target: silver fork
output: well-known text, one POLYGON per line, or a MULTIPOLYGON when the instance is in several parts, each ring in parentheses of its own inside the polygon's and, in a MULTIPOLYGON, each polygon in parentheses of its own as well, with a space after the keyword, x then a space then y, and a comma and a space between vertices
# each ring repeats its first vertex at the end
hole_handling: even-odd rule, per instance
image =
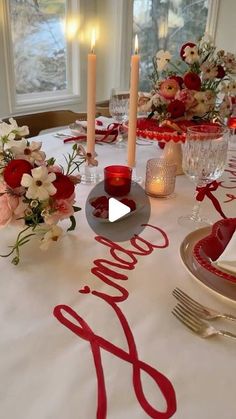
POLYGON ((174 308, 172 312, 175 317, 186 326, 195 333, 202 337, 203 338, 207 338, 211 336, 218 335, 219 335, 231 338, 236 339, 236 335, 230 332, 216 329, 208 323, 202 320, 198 317, 195 314, 185 307, 178 303, 176 307, 174 308))
POLYGON ((190 297, 184 292, 180 289, 179 288, 175 288, 172 293, 175 298, 179 301, 181 302, 181 304, 189 308, 192 312, 196 313, 199 317, 205 320, 212 320, 220 318, 228 319, 229 320, 236 321, 236 316, 230 314, 222 313, 208 307, 206 307, 202 305, 190 297))

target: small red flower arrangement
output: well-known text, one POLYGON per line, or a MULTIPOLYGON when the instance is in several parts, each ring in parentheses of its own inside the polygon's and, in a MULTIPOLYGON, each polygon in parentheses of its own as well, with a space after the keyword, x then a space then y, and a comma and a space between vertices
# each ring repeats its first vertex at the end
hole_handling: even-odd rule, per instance
POLYGON ((79 166, 86 161, 90 164, 97 164, 96 160, 87 155, 83 148, 75 144, 71 152, 66 157, 67 169, 56 165, 54 157, 46 160, 46 155, 41 149, 42 143, 34 141, 30 142, 23 137, 29 134, 28 127, 18 127, 15 120, 10 119, 9 124, 4 122, 0 123, 0 228, 12 223, 20 224, 22 228, 17 237, 15 243, 8 254, 0 256, 8 256, 13 255, 12 263, 16 265, 20 262, 20 248, 34 236, 39 236, 41 249, 45 250, 60 238, 63 232, 62 228, 58 225, 59 221, 69 218, 71 223, 69 230, 73 230, 76 225, 74 213, 81 209, 75 205, 75 185, 80 182, 79 166))
POLYGON ((224 122, 224 118, 229 116, 232 108, 232 100, 236 95, 236 83, 231 75, 236 74, 236 58, 233 54, 224 52, 223 50, 217 52, 209 36, 205 36, 198 43, 188 42, 181 46, 180 53, 180 60, 172 61, 171 54, 167 51, 159 50, 153 60, 154 70, 151 76, 153 83, 153 90, 149 93, 141 93, 139 96, 139 111, 149 112, 149 118, 154 117, 160 125, 164 120, 177 120, 181 119, 190 120, 196 119, 212 120, 216 118, 221 122, 224 122))
MULTIPOLYGON (((90 200, 90 205, 95 208, 94 209, 92 213, 95 217, 104 219, 108 219, 108 218, 109 198, 104 195, 99 197, 95 197, 90 200)), ((130 208, 131 212, 136 210, 136 204, 134 200, 126 198, 123 198, 119 201, 130 208)))

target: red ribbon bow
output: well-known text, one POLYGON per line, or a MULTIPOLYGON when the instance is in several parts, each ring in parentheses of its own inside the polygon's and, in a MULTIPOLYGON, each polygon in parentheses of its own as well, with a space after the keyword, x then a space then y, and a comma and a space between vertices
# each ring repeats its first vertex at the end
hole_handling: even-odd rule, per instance
MULTIPOLYGON (((108 125, 107 129, 95 129, 95 134, 99 135, 103 135, 103 137, 102 138, 97 140, 99 142, 108 142, 110 143, 115 141, 117 137, 119 128, 122 124, 116 123, 112 123, 108 125), (110 140, 108 140, 109 135, 114 137, 110 140)), ((83 134, 78 136, 64 139, 64 143, 70 142, 73 141, 78 141, 83 140, 87 138, 87 134, 83 134)), ((100 123, 96 125, 103 125, 100 123)), ((98 122, 102 122, 100 121, 96 121, 96 123, 98 122)))
POLYGON ((220 204, 216 197, 212 194, 212 191, 216 191, 220 184, 220 182, 214 181, 211 183, 210 183, 203 187, 197 187, 196 190, 197 191, 196 200, 202 202, 206 195, 210 200, 211 200, 215 208, 222 218, 226 219, 227 218, 223 212, 221 208, 220 204))

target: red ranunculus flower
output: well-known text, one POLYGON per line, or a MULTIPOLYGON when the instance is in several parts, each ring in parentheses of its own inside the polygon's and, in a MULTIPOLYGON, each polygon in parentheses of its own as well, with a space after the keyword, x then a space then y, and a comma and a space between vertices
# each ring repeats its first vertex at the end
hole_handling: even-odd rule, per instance
POLYGON ((57 192, 51 197, 54 199, 66 199, 71 197, 71 196, 74 192, 75 187, 71 180, 70 181, 69 177, 61 173, 56 173, 56 179, 53 183, 53 184, 57 190, 57 192))
POLYGON ((192 48, 192 47, 196 46, 196 44, 189 42, 187 43, 186 43, 182 46, 180 51, 180 55, 183 61, 185 61, 184 52, 185 48, 188 46, 192 48))
POLYGON ((215 77, 222 79, 225 75, 226 74, 224 68, 220 65, 218 65, 217 68, 217 76, 215 77))
POLYGON ((167 113, 168 111, 171 115, 171 118, 176 119, 174 118, 178 118, 184 115, 185 111, 185 107, 184 103, 179 100, 176 99, 169 103, 168 107, 167 108, 167 113))
POLYGON ((31 170, 33 169, 32 165, 27 161, 22 159, 14 159, 16 160, 11 160, 4 169, 3 174, 4 179, 8 186, 12 188, 16 188, 21 186, 21 181, 23 174, 31 174, 31 170))
POLYGON ((187 89, 199 91, 201 87, 201 80, 199 76, 195 73, 193 72, 189 72, 184 75, 184 83, 187 89))
POLYGON ((180 88, 182 88, 184 82, 182 77, 175 75, 171 76, 170 75, 169 79, 173 79, 174 80, 178 83, 180 88))

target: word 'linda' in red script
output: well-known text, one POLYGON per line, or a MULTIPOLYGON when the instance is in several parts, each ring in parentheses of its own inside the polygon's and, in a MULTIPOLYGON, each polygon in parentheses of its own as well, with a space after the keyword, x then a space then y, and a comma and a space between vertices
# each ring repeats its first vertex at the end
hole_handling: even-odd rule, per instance
POLYGON ((113 310, 118 318, 126 338, 128 346, 127 352, 98 335, 94 333, 85 320, 70 307, 66 305, 59 305, 55 307, 54 312, 55 317, 65 326, 82 339, 87 340, 90 344, 96 372, 98 393, 97 408, 97 419, 105 419, 107 411, 107 402, 105 382, 101 356, 101 348, 123 360, 130 363, 133 368, 133 385, 136 397, 142 408, 150 417, 164 419, 170 418, 176 412, 176 399, 174 390, 170 381, 161 373, 143 361, 139 360, 135 342, 130 326, 124 314, 117 304, 127 299, 129 294, 125 288, 113 281, 116 280, 127 280, 128 276, 115 270, 115 268, 126 270, 133 270, 138 261, 136 256, 146 256, 151 254, 155 249, 159 249, 167 247, 169 243, 168 238, 165 232, 157 227, 148 224, 144 226, 157 230, 161 237, 162 243, 158 245, 150 243, 137 235, 131 238, 130 243, 134 249, 128 250, 106 238, 99 236, 95 237, 95 240, 109 248, 114 261, 103 259, 98 259, 94 261, 94 266, 90 271, 98 278, 114 289, 119 294, 113 295, 109 295, 95 290, 91 292, 87 284, 80 292, 82 294, 89 294, 90 292, 95 296, 105 301, 113 310), (166 411, 162 412, 154 408, 148 401, 144 393, 141 380, 141 372, 144 372, 152 378, 162 393, 166 401, 166 411))

